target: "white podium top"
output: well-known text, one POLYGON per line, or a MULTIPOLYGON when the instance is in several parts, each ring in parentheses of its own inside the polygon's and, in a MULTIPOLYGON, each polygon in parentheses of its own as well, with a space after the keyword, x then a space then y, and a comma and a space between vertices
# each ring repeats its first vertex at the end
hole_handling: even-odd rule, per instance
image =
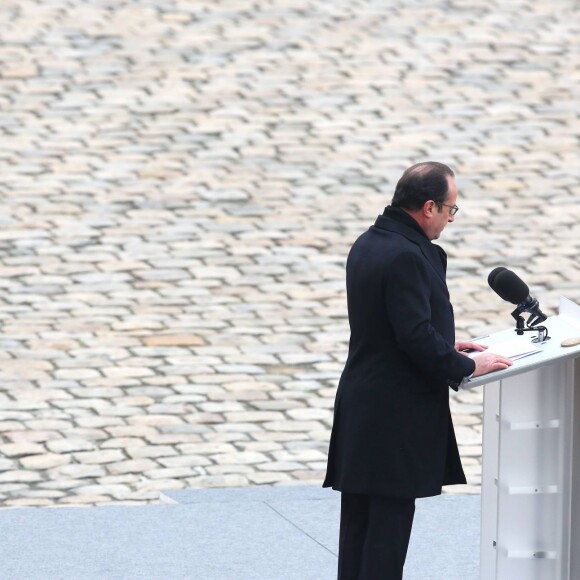
POLYGON ((550 363, 580 356, 580 344, 572 347, 561 347, 561 341, 570 338, 580 337, 580 306, 563 297, 560 303, 560 314, 547 319, 543 324, 548 330, 550 340, 538 345, 530 342, 538 333, 526 332, 522 336, 518 336, 515 331, 515 320, 513 328, 498 332, 474 342, 489 346, 488 352, 493 352, 493 346, 517 339, 540 349, 540 351, 514 361, 512 366, 507 369, 487 374, 470 380, 460 388, 469 389, 486 384, 499 381, 511 376, 530 371, 550 363))

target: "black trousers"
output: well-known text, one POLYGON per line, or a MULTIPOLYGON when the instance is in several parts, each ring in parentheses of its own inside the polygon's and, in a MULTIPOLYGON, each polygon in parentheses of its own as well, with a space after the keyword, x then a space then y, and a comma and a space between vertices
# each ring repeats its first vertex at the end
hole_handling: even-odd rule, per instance
POLYGON ((338 569, 338 580, 401 580, 409 542, 415 510, 415 500, 341 493, 341 510, 338 569))

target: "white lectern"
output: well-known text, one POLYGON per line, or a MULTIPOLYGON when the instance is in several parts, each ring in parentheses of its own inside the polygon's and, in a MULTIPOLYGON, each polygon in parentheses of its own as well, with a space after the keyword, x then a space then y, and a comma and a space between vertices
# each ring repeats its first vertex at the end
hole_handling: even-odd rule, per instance
MULTIPOLYGON (((580 345, 565 348, 560 345, 563 339, 580 336, 580 306, 562 297, 559 314, 542 323, 548 328, 551 339, 540 345, 541 351, 518 360, 508 369, 471 380, 463 387, 468 389, 485 384, 484 395, 481 533, 481 580, 580 580, 580 345)), ((514 339, 530 341, 534 334, 528 332, 519 338, 512 328, 478 341, 493 350, 493 345, 514 339)))

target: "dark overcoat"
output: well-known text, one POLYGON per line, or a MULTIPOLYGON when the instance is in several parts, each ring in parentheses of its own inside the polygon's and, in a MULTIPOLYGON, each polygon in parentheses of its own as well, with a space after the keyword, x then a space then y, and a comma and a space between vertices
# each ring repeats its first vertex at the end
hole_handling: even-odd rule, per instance
POLYGON ((337 391, 325 486, 349 493, 411 498, 439 495, 443 485, 465 483, 449 407, 449 385, 472 373, 476 363, 455 350, 454 316, 446 283, 446 254, 439 246, 432 244, 417 222, 405 212, 397 208, 388 207, 371 228, 357 239, 348 256, 346 270, 348 311, 351 333, 348 357, 337 391))

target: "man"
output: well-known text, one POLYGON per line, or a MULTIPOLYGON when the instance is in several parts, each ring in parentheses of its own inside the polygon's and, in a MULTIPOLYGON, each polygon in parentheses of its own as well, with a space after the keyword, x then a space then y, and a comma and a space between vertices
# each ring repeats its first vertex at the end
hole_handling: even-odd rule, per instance
POLYGON ((443 485, 466 483, 460 459, 449 408, 448 386, 456 389, 467 378, 506 368, 512 364, 508 358, 485 352, 472 359, 460 351, 468 349, 483 351, 486 347, 469 342, 455 342, 453 312, 446 283, 446 253, 433 243, 456 214, 457 189, 453 171, 442 163, 424 162, 407 169, 397 184, 392 202, 371 228, 357 239, 348 256, 346 271, 347 299, 351 334, 348 357, 337 391, 325 486, 341 491, 341 517, 339 547, 339 580, 392 580, 401 579, 415 510, 415 498, 439 495, 443 485))

